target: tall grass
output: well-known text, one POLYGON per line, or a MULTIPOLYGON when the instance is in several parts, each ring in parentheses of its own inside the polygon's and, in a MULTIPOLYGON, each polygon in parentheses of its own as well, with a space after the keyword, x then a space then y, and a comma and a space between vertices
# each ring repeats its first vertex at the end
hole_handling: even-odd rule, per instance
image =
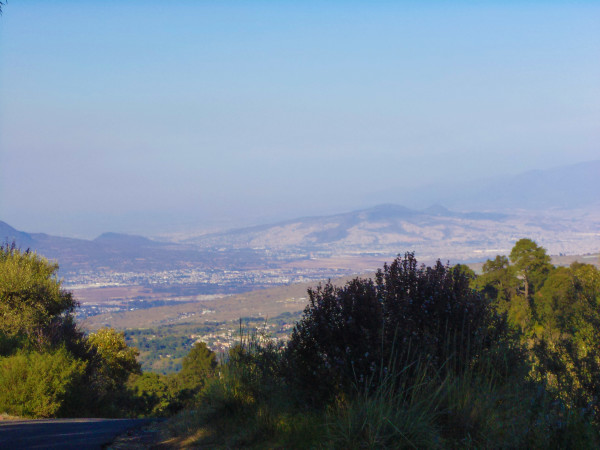
POLYGON ((337 448, 432 448, 439 447, 441 437, 435 424, 442 395, 443 384, 435 382, 436 377, 425 364, 417 362, 415 367, 405 365, 396 371, 395 364, 391 365, 392 370, 380 372, 377 377, 373 377, 367 384, 356 384, 356 390, 348 397, 339 397, 328 409, 326 434, 328 447, 337 448))
POLYGON ((171 434, 180 437, 174 444, 182 447, 203 446, 214 448, 314 448, 348 449, 425 448, 597 448, 597 432, 584 415, 566 408, 540 385, 528 379, 526 362, 519 364, 514 360, 514 352, 501 343, 486 353, 477 348, 452 348, 455 340, 448 337, 447 364, 431 364, 426 355, 416 355, 408 348, 403 352, 399 352, 366 382, 357 379, 352 390, 338 392, 331 402, 314 407, 285 377, 285 356, 282 345, 255 333, 246 332, 221 366, 219 376, 209 382, 200 396, 195 411, 186 411, 170 422, 171 434))
POLYGON ((169 434, 181 438, 173 443, 183 446, 209 446, 215 448, 270 448, 315 448, 323 441, 324 423, 323 412, 302 408, 298 402, 298 395, 290 390, 281 374, 284 355, 282 343, 269 339, 262 331, 250 332, 241 328, 240 341, 223 359, 218 376, 209 381, 199 397, 199 401, 193 414, 188 411, 180 414, 168 422, 169 434))
POLYGON ((356 382, 354 392, 339 396, 327 409, 327 427, 322 447, 343 449, 430 448, 598 448, 598 435, 591 422, 581 412, 568 409, 541 386, 529 379, 527 362, 515 363, 513 351, 502 344, 486 353, 476 348, 451 350, 454 340, 449 339, 448 360, 442 367, 433 367, 423 355, 414 357, 409 350, 390 363, 381 365, 389 368, 370 379, 367 384, 356 382))

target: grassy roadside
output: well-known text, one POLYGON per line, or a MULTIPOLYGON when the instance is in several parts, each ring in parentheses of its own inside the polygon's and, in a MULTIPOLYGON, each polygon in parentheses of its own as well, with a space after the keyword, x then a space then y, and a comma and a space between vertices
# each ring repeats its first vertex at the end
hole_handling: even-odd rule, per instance
MULTIPOLYGON (((434 267, 418 266, 410 253, 378 272, 376 281, 357 279, 340 288, 328 284, 309 291, 310 303, 286 344, 270 340, 266 334, 245 335, 182 411, 162 424, 160 448, 321 448, 325 449, 472 448, 561 448, 591 449, 600 447, 600 432, 597 376, 600 372, 597 352, 584 353, 579 343, 594 343, 598 321, 595 314, 600 286, 596 268, 580 265, 552 270, 541 257, 549 282, 534 300, 538 304, 537 326, 552 329, 543 319, 552 311, 573 322, 576 332, 590 331, 579 338, 563 334, 561 341, 531 343, 527 328, 516 327, 492 300, 471 287, 474 275, 460 266, 450 268, 438 262, 434 267), (546 298, 562 298, 564 304, 543 304, 546 298), (563 286, 579 288, 575 292, 556 290, 563 286), (575 312, 561 311, 560 307, 578 306, 575 312)), ((509 298, 517 308, 528 300, 516 290, 509 298)), ((501 275, 513 276, 512 283, 520 282, 502 263, 501 275)), ((482 281, 499 274, 487 271, 482 281)))
POLYGON ((376 388, 338 397, 319 408, 306 408, 293 399, 299 393, 289 389, 286 393, 266 386, 258 392, 237 373, 230 373, 213 381, 199 399, 195 410, 184 410, 160 425, 161 439, 152 448, 185 448, 314 449, 479 448, 594 448, 597 436, 591 424, 575 411, 565 410, 533 385, 514 378, 502 380, 487 376, 478 371, 470 371, 460 376, 431 374, 424 367, 420 375, 402 380, 388 378, 379 382, 376 388))

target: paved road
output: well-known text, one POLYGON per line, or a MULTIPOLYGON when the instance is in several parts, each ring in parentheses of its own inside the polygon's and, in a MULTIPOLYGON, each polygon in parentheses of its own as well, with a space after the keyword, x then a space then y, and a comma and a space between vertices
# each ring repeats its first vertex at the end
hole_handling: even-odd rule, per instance
POLYGON ((139 419, 52 419, 48 420, 4 421, 0 422, 0 449, 4 450, 21 449, 101 449, 103 445, 110 443, 115 437, 128 429, 144 425, 149 420, 139 419))

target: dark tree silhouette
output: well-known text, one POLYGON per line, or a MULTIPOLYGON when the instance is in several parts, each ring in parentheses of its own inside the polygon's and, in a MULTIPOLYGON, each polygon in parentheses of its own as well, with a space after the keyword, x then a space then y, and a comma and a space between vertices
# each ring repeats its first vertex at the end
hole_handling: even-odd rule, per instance
POLYGON ((419 266, 413 254, 408 253, 377 272, 375 280, 356 279, 341 288, 328 284, 309 291, 310 300, 302 319, 295 327, 287 349, 287 356, 290 362, 290 379, 296 382, 318 401, 329 394, 347 390, 353 386, 372 386, 373 378, 392 369, 390 365, 421 361, 437 369, 458 370, 506 338, 507 329, 504 318, 497 315, 486 298, 471 288, 468 272, 451 268, 438 261, 433 267, 419 266))

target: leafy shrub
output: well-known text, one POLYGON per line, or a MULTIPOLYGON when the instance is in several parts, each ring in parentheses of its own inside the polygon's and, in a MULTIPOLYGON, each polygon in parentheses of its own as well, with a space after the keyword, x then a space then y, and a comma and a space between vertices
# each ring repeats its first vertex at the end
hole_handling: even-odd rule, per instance
POLYGON ((357 377, 363 382, 378 372, 379 364, 382 358, 383 309, 374 283, 370 280, 355 279, 342 288, 335 287, 330 282, 323 286, 319 285, 315 290, 308 289, 309 303, 300 322, 295 327, 287 349, 287 358, 289 362, 289 379, 298 383, 316 399, 324 398, 341 390, 347 390, 357 377))
POLYGON ((196 404, 178 414, 165 423, 168 433, 176 437, 170 443, 183 447, 195 445, 203 447, 232 448, 263 447, 274 448, 312 448, 323 441, 324 421, 323 412, 298 408, 297 394, 286 382, 282 375, 282 366, 284 362, 282 343, 269 339, 264 333, 245 334, 242 329, 240 343, 231 349, 215 376, 207 379, 205 387, 201 390, 196 404))
POLYGON ((243 331, 240 342, 229 350, 227 363, 221 366, 218 381, 214 383, 209 383, 202 397, 216 407, 236 413, 244 411, 258 403, 274 401, 285 389, 284 379, 281 377, 283 360, 282 344, 269 339, 261 341, 261 337, 257 334, 243 336, 243 331))
POLYGON ((172 376, 166 376, 153 373, 144 373, 140 375, 132 375, 127 383, 130 397, 129 409, 135 416, 142 417, 162 417, 171 415, 179 410, 183 407, 181 392, 177 387, 172 376))
POLYGON ((463 266, 447 267, 438 262, 432 267, 419 266, 411 253, 378 271, 375 280, 356 279, 339 288, 327 283, 309 291, 310 302, 286 349, 258 339, 249 339, 233 349, 219 376, 209 381, 193 414, 182 415, 189 439, 179 444, 226 448, 249 447, 274 448, 598 448, 598 427, 594 420, 595 400, 600 395, 596 385, 600 370, 597 333, 600 278, 595 268, 580 266, 558 271, 548 269, 543 253, 526 242, 522 252, 512 254, 521 274, 501 256, 484 267, 485 273, 481 280, 463 266), (531 263, 532 247, 534 260, 543 260, 541 266, 531 263), (520 319, 510 324, 506 316, 520 319), (520 327, 522 322, 537 329, 520 327), (535 341, 537 333, 544 337, 535 341))
POLYGON ((125 383, 131 373, 140 374, 140 367, 136 360, 137 350, 126 345, 123 334, 110 329, 103 329, 87 337, 78 327, 72 314, 78 305, 71 293, 64 290, 58 277, 58 265, 30 251, 22 251, 14 245, 0 245, 0 341, 1 381, 4 388, 1 394, 3 407, 18 414, 39 417, 49 417, 58 414, 68 414, 72 416, 91 415, 119 416, 127 413, 128 401, 125 383))
POLYGON ((329 283, 309 292, 309 303, 300 322, 296 325, 287 349, 288 378, 306 391, 313 401, 322 401, 341 392, 348 392, 356 383, 360 386, 371 385, 375 376, 390 369, 388 362, 401 359, 410 362, 418 359, 425 361, 435 369, 464 370, 470 362, 491 351, 497 342, 512 341, 504 319, 496 314, 487 300, 470 287, 470 275, 462 270, 453 270, 439 261, 432 267, 418 266, 413 254, 408 252, 403 259, 398 258, 377 272, 376 280, 355 279, 339 289, 329 283))
POLYGON ((43 353, 33 352, 21 352, 8 357, 0 358, 0 410, 14 415, 30 417, 53 417, 61 414, 63 407, 74 389, 82 380, 85 373, 86 363, 75 359, 63 348, 56 351, 43 353))
POLYGON ((99 366, 97 375, 101 384, 108 390, 118 388, 124 385, 131 373, 137 374, 141 373, 141 369, 137 359, 139 352, 137 349, 127 346, 123 332, 119 332, 111 328, 102 328, 88 336, 88 343, 95 352, 99 359, 99 366))

